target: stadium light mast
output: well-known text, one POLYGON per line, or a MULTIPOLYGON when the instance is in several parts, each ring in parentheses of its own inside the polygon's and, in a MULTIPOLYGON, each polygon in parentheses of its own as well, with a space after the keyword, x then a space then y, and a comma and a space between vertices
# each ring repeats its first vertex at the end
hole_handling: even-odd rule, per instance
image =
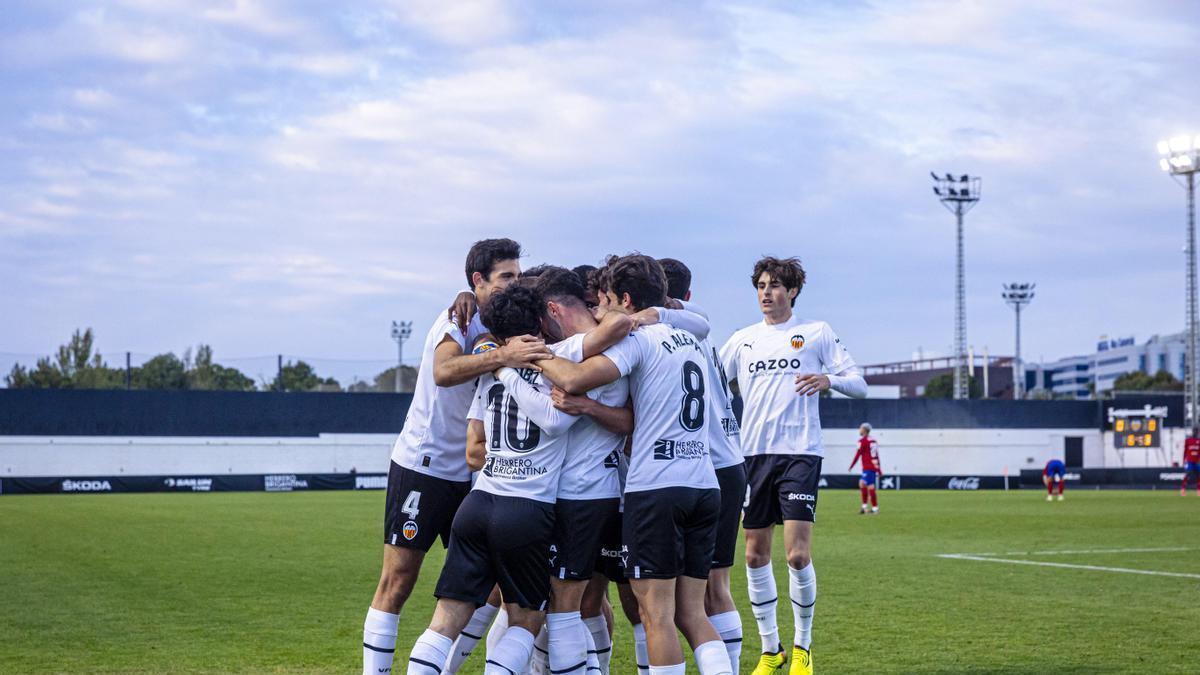
POLYGON ((1021 355, 1021 325, 1020 320, 1022 308, 1031 302, 1034 296, 1035 283, 1012 283, 1003 285, 1004 290, 1002 294, 1003 299, 1015 310, 1015 337, 1014 380, 1013 397, 1018 400, 1023 398, 1024 378, 1021 355))
POLYGON ((944 178, 930 172, 934 182, 933 191, 944 206, 956 216, 957 230, 957 266, 955 340, 954 399, 969 399, 969 377, 967 371, 965 297, 965 283, 963 225, 964 215, 976 205, 981 195, 981 178, 964 174, 957 178, 947 172, 944 178))
POLYGON ((1198 400, 1197 357, 1197 278, 1195 216, 1195 174, 1200 168, 1200 135, 1190 136, 1184 135, 1161 141, 1156 145, 1160 155, 1160 167, 1186 188, 1187 196, 1186 291, 1186 312, 1187 342, 1185 360, 1185 426, 1190 428, 1200 424, 1197 408, 1198 400))
POLYGON ((412 321, 393 321, 391 325, 391 337, 398 343, 398 358, 395 378, 394 391, 399 394, 401 390, 401 370, 403 363, 403 343, 411 336, 412 330, 412 321))

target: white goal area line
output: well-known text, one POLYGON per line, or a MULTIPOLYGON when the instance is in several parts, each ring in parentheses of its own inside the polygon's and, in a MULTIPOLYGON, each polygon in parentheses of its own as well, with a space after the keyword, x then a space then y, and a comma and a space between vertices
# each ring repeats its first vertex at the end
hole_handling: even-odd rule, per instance
MULTIPOLYGON (((1046 561, 994 557, 990 555, 958 554, 938 554, 937 557, 945 559, 965 560, 1073 569, 1078 569, 1143 575, 1181 578, 1200 579, 1200 574, 1174 572, 1091 565, 1061 563, 1046 561)), ((1161 548, 1157 549, 1098 549, 1093 552, 1167 552, 1193 550, 1188 548, 1161 548)), ((1056 553, 1068 553, 1064 551, 1056 553)))

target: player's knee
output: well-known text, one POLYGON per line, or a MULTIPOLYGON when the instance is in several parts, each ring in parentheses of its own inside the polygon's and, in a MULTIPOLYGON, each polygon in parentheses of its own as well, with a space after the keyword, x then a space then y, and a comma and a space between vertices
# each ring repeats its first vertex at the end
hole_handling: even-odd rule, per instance
POLYGON ((808 566, 811 561, 811 557, 807 551, 789 551, 787 557, 789 566, 798 570, 808 566))
POLYGON ((385 569, 382 574, 379 585, 379 595, 393 603, 404 603, 411 594, 415 586, 417 578, 417 572, 402 569, 385 569))
POLYGON ((771 562, 771 557, 769 552, 761 552, 747 547, 745 557, 747 566, 754 568, 763 567, 771 562))

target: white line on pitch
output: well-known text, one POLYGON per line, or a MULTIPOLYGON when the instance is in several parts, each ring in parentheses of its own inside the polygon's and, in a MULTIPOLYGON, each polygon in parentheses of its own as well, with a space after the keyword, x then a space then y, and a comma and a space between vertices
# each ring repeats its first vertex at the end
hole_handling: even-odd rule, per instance
POLYGON ((1160 547, 1158 548, 1119 548, 1105 549, 1071 550, 1025 551, 1012 551, 1001 554, 974 554, 977 555, 1052 555, 1075 554, 1120 553, 1163 552, 1182 552, 1187 551, 1200 550, 1195 547, 1160 547))
POLYGON ((1015 564, 1101 571, 1147 575, 1200 579, 1200 574, 1157 571, 1087 565, 1058 563, 1042 561, 1010 559, 960 554, 940 554, 936 557, 949 559, 968 560, 1015 564))

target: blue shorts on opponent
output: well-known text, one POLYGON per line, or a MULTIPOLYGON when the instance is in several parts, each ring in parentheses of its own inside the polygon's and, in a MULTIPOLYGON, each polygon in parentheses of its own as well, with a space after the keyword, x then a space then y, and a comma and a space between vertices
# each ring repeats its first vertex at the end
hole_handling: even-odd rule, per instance
POLYGON ((1043 476, 1056 476, 1061 479, 1065 476, 1065 464, 1060 460, 1052 460, 1046 464, 1043 476))
POLYGON ((869 486, 876 485, 877 477, 877 472, 872 470, 862 471, 861 477, 861 481, 865 484, 869 486))

